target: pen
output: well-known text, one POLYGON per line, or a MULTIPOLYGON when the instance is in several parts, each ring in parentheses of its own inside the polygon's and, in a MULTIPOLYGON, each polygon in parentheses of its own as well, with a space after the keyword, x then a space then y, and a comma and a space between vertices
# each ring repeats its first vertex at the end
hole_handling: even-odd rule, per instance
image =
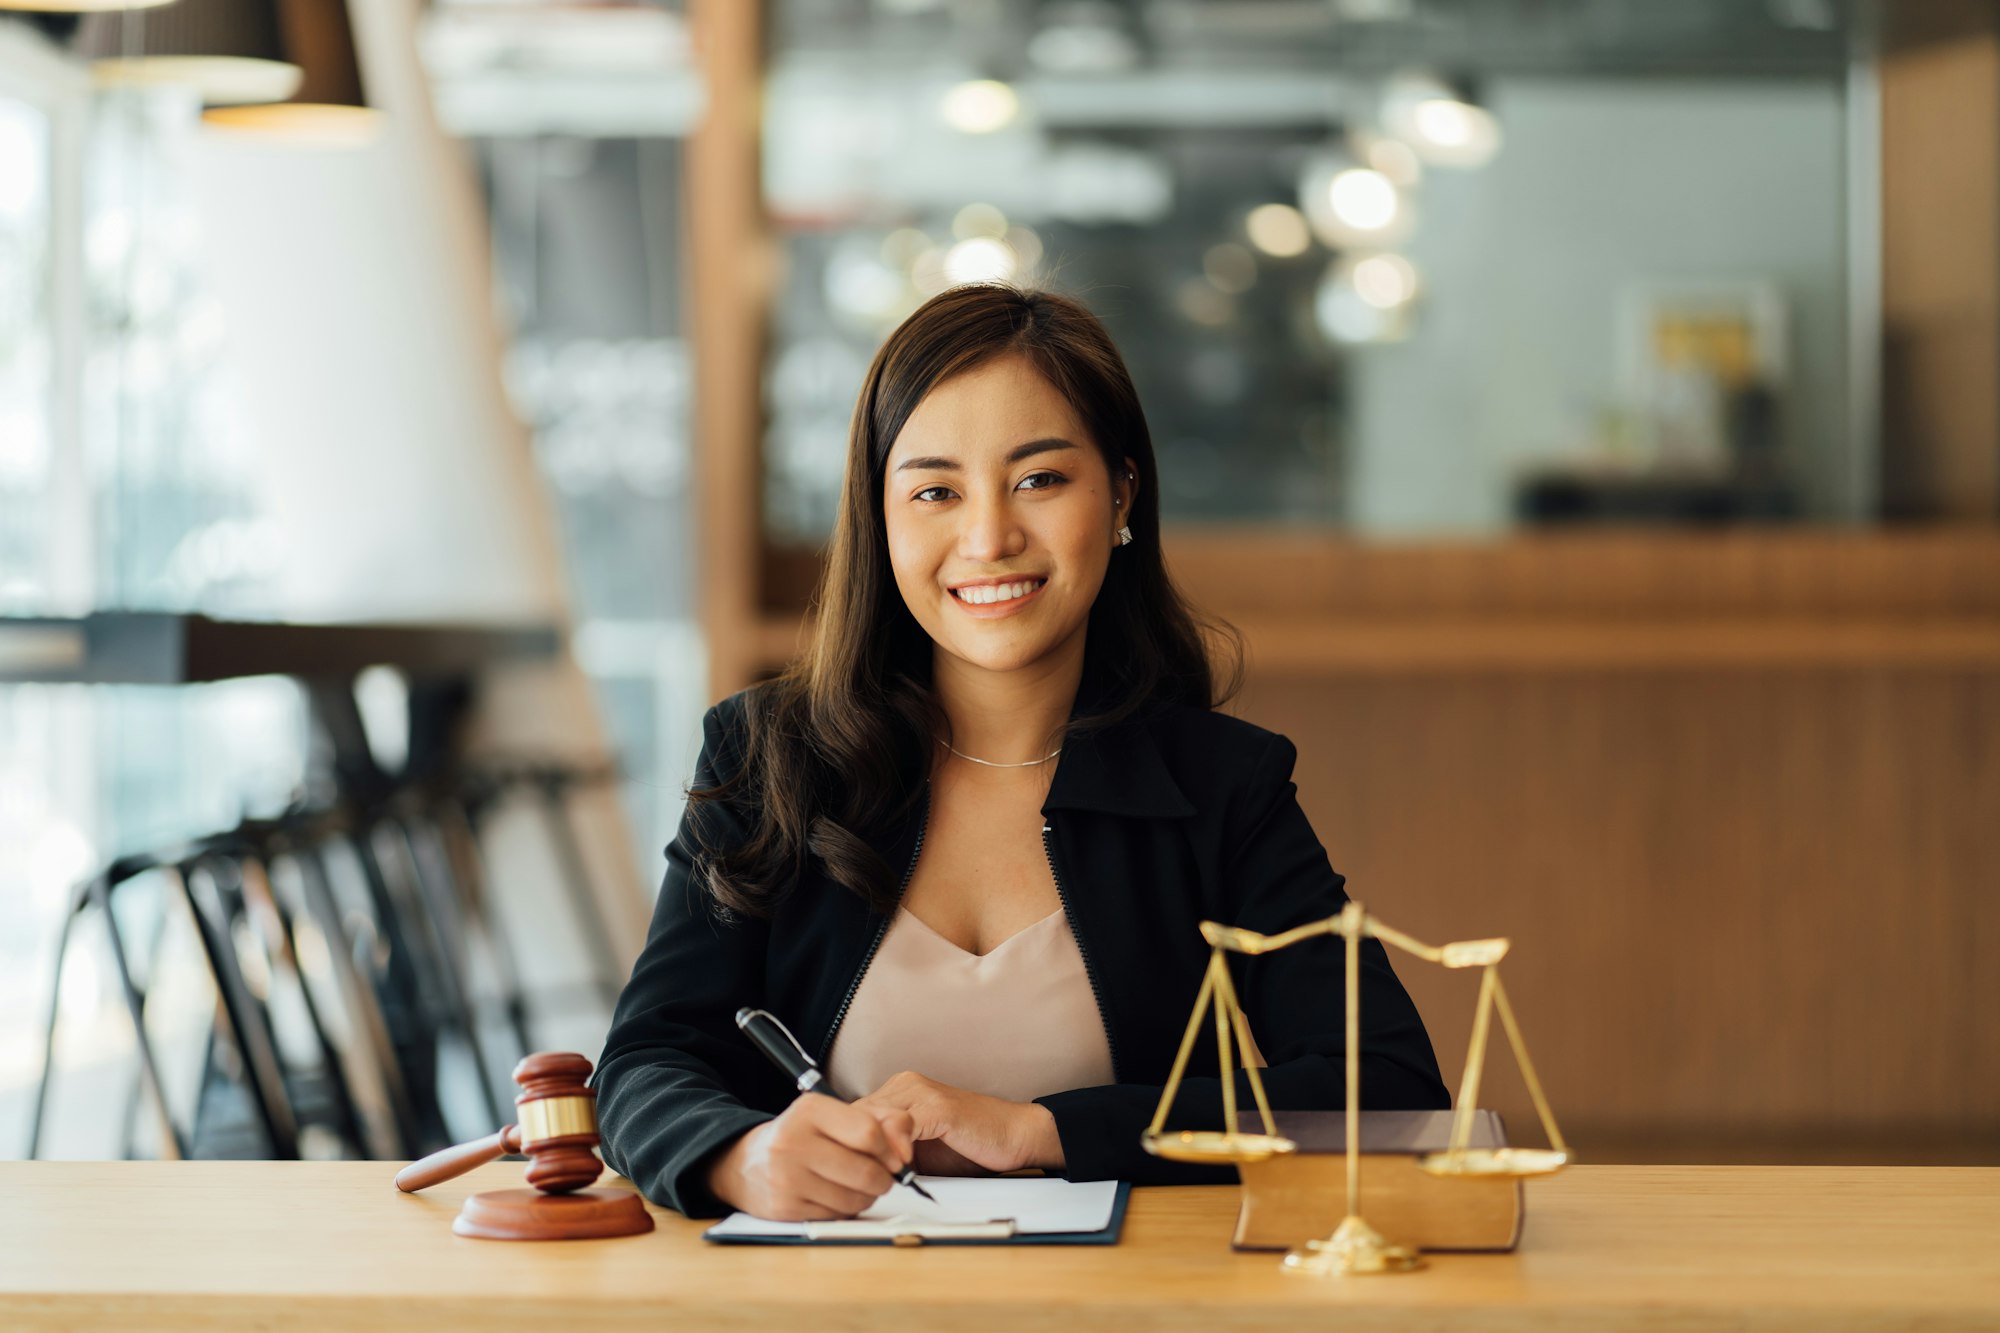
MULTIPOLYGON (((743 1006, 735 1015, 736 1024, 750 1039, 794 1084, 800 1093, 817 1092, 842 1100, 827 1081, 814 1060, 803 1049, 782 1022, 765 1010, 743 1006)), ((913 1163, 904 1167, 895 1177, 897 1181, 934 1203, 938 1201, 917 1181, 913 1163)))

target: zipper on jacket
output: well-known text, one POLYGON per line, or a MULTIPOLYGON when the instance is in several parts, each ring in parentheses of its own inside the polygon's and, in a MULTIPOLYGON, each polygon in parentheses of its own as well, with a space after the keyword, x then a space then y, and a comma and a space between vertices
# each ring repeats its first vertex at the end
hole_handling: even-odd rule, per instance
POLYGON ((1045 820, 1042 831, 1045 854, 1065 916, 1078 948, 1106 1038, 1114 1082, 1120 1081, 1117 1047, 1103 999, 1103 993, 1098 975, 1076 920, 1054 852, 1051 825, 1045 820))
MULTIPOLYGON (((824 1068, 835 1039, 861 983, 895 916, 894 909, 881 922, 839 1006, 817 1056, 817 1062, 824 1068)), ((913 877, 927 832, 930 803, 930 788, 927 781, 925 790, 924 813, 910 859, 897 891, 898 905, 913 877)))

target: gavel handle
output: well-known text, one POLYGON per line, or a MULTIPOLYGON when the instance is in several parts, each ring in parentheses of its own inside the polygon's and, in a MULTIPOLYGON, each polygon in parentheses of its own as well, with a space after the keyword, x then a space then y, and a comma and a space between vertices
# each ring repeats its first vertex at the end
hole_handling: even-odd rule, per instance
POLYGON ((404 1192, 416 1192, 453 1178, 506 1154, 517 1153, 522 1149, 518 1126, 508 1126, 493 1134, 471 1142, 441 1150, 402 1168, 395 1177, 395 1185, 404 1192))

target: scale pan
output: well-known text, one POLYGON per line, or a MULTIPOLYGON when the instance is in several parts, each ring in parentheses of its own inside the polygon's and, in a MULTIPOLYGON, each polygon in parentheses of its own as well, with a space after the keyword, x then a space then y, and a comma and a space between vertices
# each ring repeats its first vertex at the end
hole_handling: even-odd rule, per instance
POLYGON ((1425 1154, 1418 1158, 1417 1166, 1435 1176, 1481 1177, 1528 1177, 1549 1175, 1561 1170, 1568 1162, 1568 1153, 1551 1149, 1500 1148, 1496 1149, 1467 1149, 1456 1153, 1449 1151, 1425 1154))
POLYGON ((1196 1163, 1257 1162, 1297 1151, 1296 1142, 1279 1136, 1208 1131, 1181 1131, 1156 1134, 1150 1132, 1142 1135, 1142 1147, 1154 1155, 1171 1160, 1196 1163))

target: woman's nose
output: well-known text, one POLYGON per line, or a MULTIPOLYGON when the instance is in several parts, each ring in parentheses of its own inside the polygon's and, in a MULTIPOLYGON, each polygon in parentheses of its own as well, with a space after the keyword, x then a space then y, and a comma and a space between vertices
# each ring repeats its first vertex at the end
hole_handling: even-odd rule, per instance
POLYGON ((994 562, 1019 554, 1026 547, 1026 534, 1004 497, 972 498, 959 510, 965 522, 959 533, 960 555, 969 561, 994 562))

